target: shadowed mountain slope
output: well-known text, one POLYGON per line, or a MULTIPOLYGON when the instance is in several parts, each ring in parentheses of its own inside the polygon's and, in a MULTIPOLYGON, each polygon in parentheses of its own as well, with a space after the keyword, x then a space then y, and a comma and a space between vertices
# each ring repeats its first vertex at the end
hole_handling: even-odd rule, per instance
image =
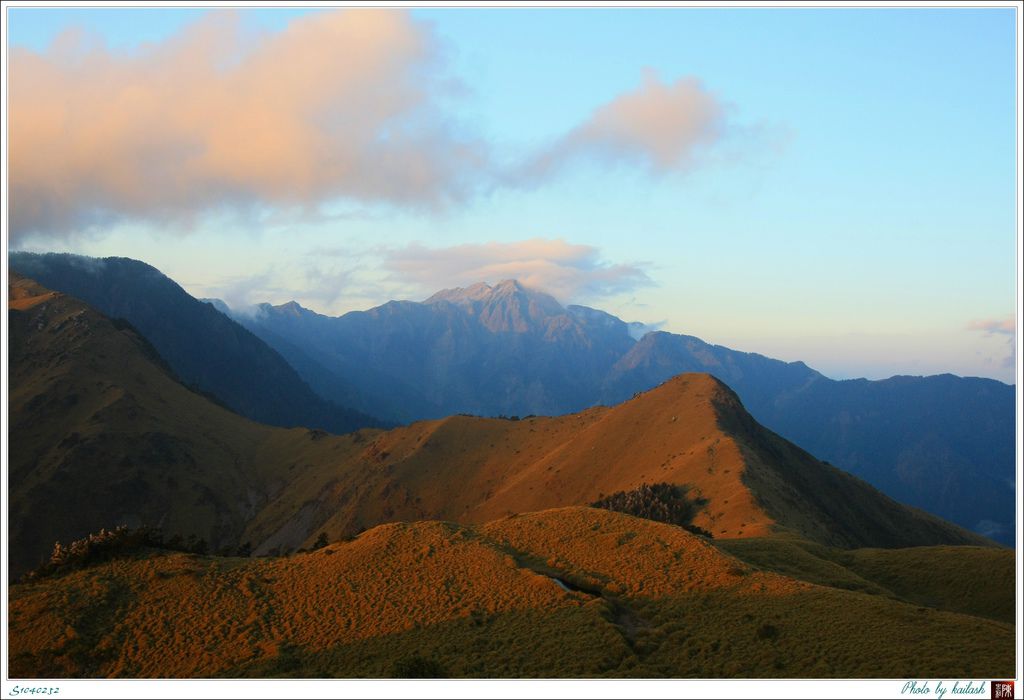
MULTIPOLYGON (((464 289, 443 290, 424 302, 394 301, 372 309, 331 318, 305 309, 293 302, 279 306, 261 305, 255 314, 235 315, 236 319, 288 358, 312 383, 324 367, 358 390, 361 409, 405 421, 462 413, 481 415, 557 414, 580 410, 594 403, 594 378, 604 376, 633 343, 626 324, 605 313, 583 307, 561 307, 553 297, 509 279, 495 286, 480 284, 464 289)), ((334 396, 330 385, 318 383, 325 396, 334 396)))
POLYGON ((170 533, 201 536, 214 548, 237 545, 244 526, 302 460, 328 460, 328 444, 306 429, 283 430, 253 423, 183 386, 148 342, 128 324, 111 321, 74 298, 50 291, 12 272, 9 287, 9 424, 10 568, 15 577, 47 555, 56 539, 65 542, 116 524, 161 526, 170 533))
POLYGON ((305 426, 341 433, 381 423, 375 419, 322 398, 313 391, 278 353, 222 312, 188 295, 180 286, 147 264, 124 258, 99 259, 63 254, 11 253, 10 268, 49 288, 81 299, 106 316, 125 319, 151 343, 183 382, 210 394, 236 412, 260 422, 286 427, 305 426))

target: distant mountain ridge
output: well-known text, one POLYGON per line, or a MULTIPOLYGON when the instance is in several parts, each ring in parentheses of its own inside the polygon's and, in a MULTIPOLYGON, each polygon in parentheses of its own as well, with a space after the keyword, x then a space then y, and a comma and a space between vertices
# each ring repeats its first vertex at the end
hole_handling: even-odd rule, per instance
POLYGON ((394 302, 337 317, 320 315, 293 302, 282 306, 261 305, 257 314, 234 317, 282 354, 323 396, 343 398, 362 410, 400 422, 459 413, 486 415, 557 415, 599 404, 613 405, 682 372, 709 372, 733 387, 755 418, 813 453, 869 481, 893 497, 1010 544, 1014 543, 1015 415, 1013 387, 994 380, 951 376, 895 377, 885 380, 832 380, 801 362, 787 362, 711 344, 695 337, 655 331, 634 339, 631 326, 609 313, 581 306, 561 306, 553 297, 509 279, 494 285, 482 284, 440 291, 423 302, 394 302), (339 382, 350 389, 348 394, 334 393, 339 382))
MULTIPOLYGON (((594 403, 593 378, 605 375, 634 343, 624 322, 603 312, 578 306, 563 308, 553 297, 509 280, 493 286, 483 284, 438 292, 425 302, 393 301, 367 311, 352 312, 336 318, 315 313, 293 302, 277 306, 262 303, 254 314, 234 314, 235 319, 281 353, 313 386, 324 387, 324 369, 356 390, 344 397, 360 410, 401 422, 460 413, 487 415, 558 414, 582 409, 594 403)), ((326 398, 337 398, 327 390, 320 389, 326 398)))

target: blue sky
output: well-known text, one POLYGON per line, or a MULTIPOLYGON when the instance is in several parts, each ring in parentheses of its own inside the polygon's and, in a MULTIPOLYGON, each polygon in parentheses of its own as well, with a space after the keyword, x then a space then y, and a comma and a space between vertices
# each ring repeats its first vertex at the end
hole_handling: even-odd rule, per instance
POLYGON ((11 59, 12 247, 135 257, 155 265, 198 296, 221 296, 236 304, 292 300, 328 314, 366 307, 394 298, 424 298, 437 288, 523 276, 560 297, 732 347, 808 363, 834 377, 950 372, 1011 381, 1017 250, 1014 10, 1010 9, 419 9, 394 21, 331 19, 334 12, 251 10, 214 22, 203 9, 7 9, 11 59), (175 139, 203 154, 186 164, 174 149, 175 139), (68 120, 63 128, 46 132, 54 109, 68 120))

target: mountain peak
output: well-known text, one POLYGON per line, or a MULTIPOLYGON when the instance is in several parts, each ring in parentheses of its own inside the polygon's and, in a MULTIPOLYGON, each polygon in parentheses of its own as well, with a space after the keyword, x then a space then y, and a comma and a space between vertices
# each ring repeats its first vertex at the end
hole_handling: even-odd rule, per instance
POLYGON ((210 305, 225 315, 231 317, 232 312, 230 308, 226 303, 226 302, 219 298, 213 298, 203 297, 198 300, 210 305))
POLYGON ((466 287, 459 287, 443 289, 430 296, 424 303, 434 303, 442 301, 446 301, 454 303, 483 301, 515 294, 524 294, 530 296, 546 297, 554 301, 553 297, 542 291, 525 285, 517 279, 505 279, 492 286, 485 282, 479 282, 466 287))
POLYGON ((475 317, 491 331, 502 331, 523 332, 544 329, 554 317, 566 316, 566 311, 556 299, 545 292, 529 287, 514 279, 505 279, 492 286, 483 281, 464 288, 445 289, 436 293, 426 300, 425 304, 447 302, 460 307, 470 315, 475 317))
POLYGON ((522 291, 523 292, 527 291, 526 287, 516 279, 507 279, 501 281, 493 287, 493 291, 496 292, 522 291))
POLYGON ((307 311, 304 307, 294 300, 278 305, 274 307, 276 310, 298 316, 307 311))
POLYGON ((480 282, 467 287, 459 287, 444 289, 437 292, 424 301, 428 304, 445 301, 456 303, 467 301, 475 301, 483 299, 487 297, 492 293, 493 289, 490 285, 484 282, 480 282))
POLYGON ((566 310, 549 294, 536 288, 530 287, 515 279, 504 279, 493 286, 485 282, 479 282, 466 287, 449 288, 437 292, 423 302, 427 304, 447 302, 465 306, 481 304, 488 305, 495 303, 507 302, 511 299, 518 298, 524 302, 543 306, 549 315, 563 314, 566 310))

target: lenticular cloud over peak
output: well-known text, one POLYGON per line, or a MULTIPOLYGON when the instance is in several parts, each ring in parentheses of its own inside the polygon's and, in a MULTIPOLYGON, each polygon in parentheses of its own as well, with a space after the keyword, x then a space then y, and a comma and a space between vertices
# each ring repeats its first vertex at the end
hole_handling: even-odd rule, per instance
POLYGON ((453 286, 469 286, 482 281, 496 284, 504 280, 517 280, 525 286, 545 291, 564 303, 596 299, 653 284, 642 264, 611 263, 602 259, 599 249, 593 246, 571 243, 561 239, 534 238, 520 241, 476 243, 437 248, 416 244, 386 251, 383 266, 398 278, 416 285, 426 293, 453 286))

